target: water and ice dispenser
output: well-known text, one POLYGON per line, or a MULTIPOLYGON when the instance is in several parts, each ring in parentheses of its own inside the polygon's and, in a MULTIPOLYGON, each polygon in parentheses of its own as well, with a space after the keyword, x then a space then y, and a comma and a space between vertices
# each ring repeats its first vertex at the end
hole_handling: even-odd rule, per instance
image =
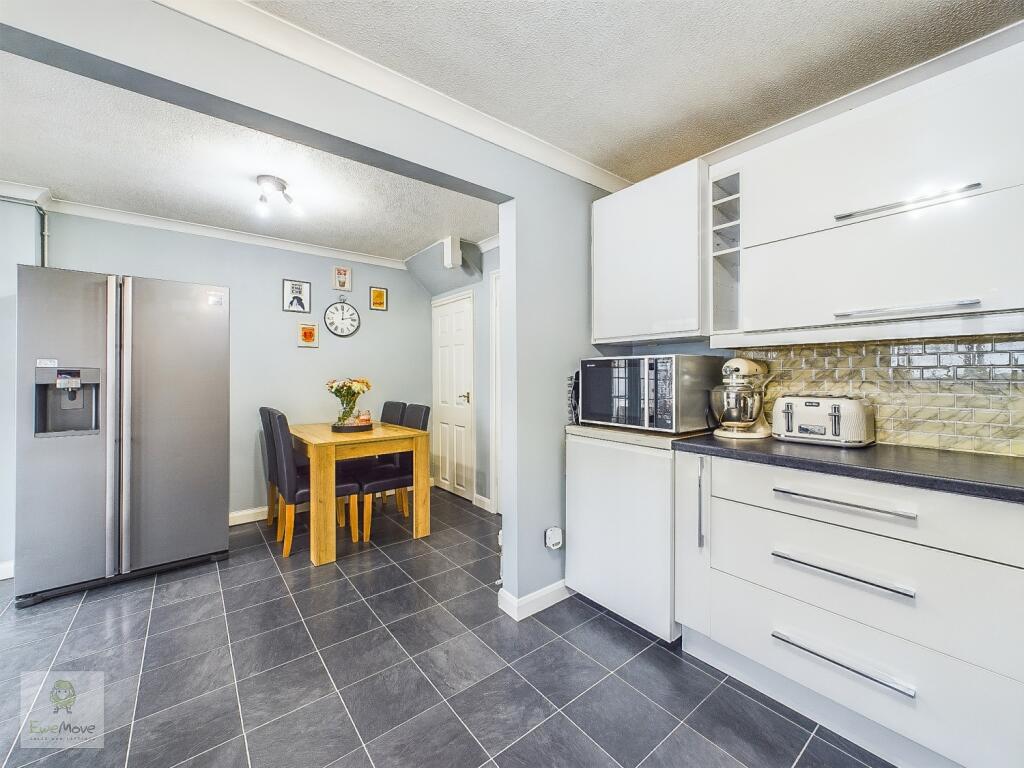
POLYGON ((35 372, 35 436, 40 437, 95 433, 99 432, 100 368, 70 368, 36 367, 35 372))

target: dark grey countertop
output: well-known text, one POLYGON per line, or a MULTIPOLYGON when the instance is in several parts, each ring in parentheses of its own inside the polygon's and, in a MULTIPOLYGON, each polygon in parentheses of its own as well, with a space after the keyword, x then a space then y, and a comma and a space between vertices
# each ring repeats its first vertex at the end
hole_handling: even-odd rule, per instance
POLYGON ((719 438, 707 434, 689 438, 676 440, 672 443, 674 450, 811 471, 1024 504, 1024 458, 880 444, 864 448, 840 448, 784 442, 770 438, 740 440, 719 438))

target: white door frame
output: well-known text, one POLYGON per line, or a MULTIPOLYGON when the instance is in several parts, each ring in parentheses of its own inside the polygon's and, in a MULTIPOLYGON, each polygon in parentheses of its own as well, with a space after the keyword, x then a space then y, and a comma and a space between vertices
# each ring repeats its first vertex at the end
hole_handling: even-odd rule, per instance
POLYGON ((495 270, 490 275, 489 289, 490 293, 489 351, 490 363, 490 440, 489 463, 489 509, 492 514, 499 513, 498 496, 499 491, 500 409, 500 380, 501 370, 500 347, 500 302, 499 298, 500 286, 500 270, 495 270))
MULTIPOLYGON (((432 372, 432 409, 435 414, 439 412, 437 377, 438 372, 435 367, 434 340, 434 309, 452 303, 468 299, 470 304, 470 333, 471 339, 470 350, 473 357, 473 365, 469 366, 469 372, 471 397, 475 398, 475 337, 476 333, 474 295, 473 290, 466 290, 431 300, 431 350, 432 372)), ((469 413, 469 446, 467 452, 472 461, 469 474, 470 501, 476 498, 476 430, 475 403, 471 399, 469 413)), ((432 476, 436 479, 440 476, 433 466, 433 457, 438 455, 436 444, 440 430, 431 429, 432 476)))

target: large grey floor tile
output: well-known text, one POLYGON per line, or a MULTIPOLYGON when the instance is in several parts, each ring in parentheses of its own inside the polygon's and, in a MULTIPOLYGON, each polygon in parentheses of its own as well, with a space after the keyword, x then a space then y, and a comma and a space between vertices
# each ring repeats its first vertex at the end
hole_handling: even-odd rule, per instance
POLYGON ((570 597, 563 600, 535 614, 533 617, 557 634, 564 634, 598 615, 598 611, 583 603, 570 597))
POLYGON ((140 673, 143 659, 144 638, 125 644, 109 648, 99 652, 75 659, 64 660, 54 670, 59 671, 75 670, 80 671, 93 671, 103 673, 105 684, 109 684, 125 678, 135 676, 140 673))
POLYGON ((251 764, 252 768, 322 768, 360 746, 360 741, 344 708, 335 692, 298 710, 266 724, 247 734, 251 764))
POLYGON ((48 756, 42 760, 32 764, 34 768, 124 768, 130 733, 130 726, 123 726, 91 741, 98 743, 99 738, 103 739, 101 748, 93 748, 88 741, 77 748, 67 749, 48 756))
POLYGON ((482 586, 482 583, 467 572, 459 568, 456 568, 425 579, 418 582, 427 592, 440 602, 446 601, 475 590, 482 586))
POLYGON ((465 689, 491 675, 505 666, 505 662, 472 633, 466 633, 419 654, 415 659, 423 671, 445 697, 449 697, 465 689))
POLYGON ((867 750, 834 732, 824 727, 819 727, 815 733, 815 737, 825 741, 859 760, 870 768, 895 768, 892 764, 873 754, 867 750))
POLYGON ((333 610, 310 617, 306 621, 313 638, 319 648, 324 648, 380 626, 380 623, 369 608, 362 602, 357 602, 333 610))
POLYGON ((678 720, 664 711, 620 680, 613 676, 607 678, 564 708, 564 714, 580 727, 610 755, 625 768, 634 768, 679 724, 678 720))
POLYGON ((226 569, 254 563, 270 559, 272 556, 270 549, 264 543, 259 545, 237 550, 231 550, 226 559, 220 561, 220 565, 221 569, 226 569))
POLYGON ((507 667, 467 689, 448 700, 452 707, 489 754, 493 756, 555 712, 555 706, 548 701, 512 669, 507 667))
POLYGON ((214 593, 153 609, 148 633, 151 635, 207 620, 220 615, 224 613, 222 597, 220 593, 214 593))
POLYGON ((687 724, 745 764, 765 768, 789 768, 810 736, 807 731, 726 685, 722 685, 686 719, 687 724))
POLYGON ((235 686, 227 686, 135 722, 127 768, 166 768, 193 757, 240 734, 242 729, 235 686))
POLYGON ((288 596, 229 613, 226 616, 231 640, 235 641, 244 639, 301 620, 291 596, 288 596))
POLYGON ((374 548, 338 559, 337 564, 342 573, 350 577, 392 564, 391 559, 381 550, 374 548))
POLYGON ((8 649, 34 642, 56 635, 63 635, 72 623, 76 609, 61 610, 31 617, 22 617, 12 607, 0 619, 0 653, 5 653, 8 649))
POLYGON ((245 584, 281 575, 278 568, 273 560, 263 560, 252 564, 221 570, 219 574, 222 588, 225 590, 245 584))
POLYGON ((247 752, 244 737, 238 736, 203 753, 181 764, 176 768, 249 768, 247 752))
POLYGON ((796 764, 794 768, 864 768, 864 764, 819 738, 812 737, 796 764))
POLYGON ((726 684, 758 702, 780 715, 790 720, 806 730, 812 731, 816 724, 812 719, 790 708, 761 692, 731 677, 726 680, 726 684))
POLYGON ((298 592, 327 584, 344 578, 343 574, 334 563, 287 572, 282 575, 291 592, 298 592))
POLYGON ((312 652, 315 649, 303 624, 298 622, 232 644, 236 677, 240 680, 312 652))
POLYGON ((403 562, 399 566, 416 581, 456 568, 456 564, 439 552, 431 552, 403 562))
POLYGON ((617 675, 680 719, 684 719, 720 682, 657 646, 651 646, 617 671, 617 675))
POLYGON ((156 575, 156 584, 160 585, 191 578, 205 574, 214 573, 218 570, 218 563, 213 561, 207 561, 162 572, 156 575))
POLYGON ((20 676, 23 672, 48 669, 64 635, 54 635, 38 641, 6 650, 0 653, 0 681, 20 676))
POLYGON ((358 730, 364 741, 368 742, 439 702, 440 698, 435 690, 411 660, 384 670, 369 678, 342 690, 342 695, 358 730))
POLYGON ((464 566, 475 561, 492 556, 494 552, 478 542, 473 540, 461 543, 448 548, 441 550, 440 554, 457 565, 464 566))
POLYGON ((515 662, 513 666, 533 685, 559 707, 565 706, 568 702, 601 680, 609 672, 577 649, 561 639, 556 639, 515 662))
POLYGON ((609 669, 614 669, 621 665, 650 645, 649 641, 602 614, 565 634, 566 640, 609 669))
POLYGON ((427 542, 430 546, 437 550, 441 550, 460 543, 471 541, 470 537, 460 532, 453 529, 444 529, 442 530, 434 530, 429 536, 421 540, 427 542))
POLYGON ((360 747, 334 763, 329 768, 374 768, 364 747, 360 747))
POLYGON ((134 640, 145 636, 149 618, 149 611, 144 611, 107 620, 99 624, 72 630, 68 632, 58 655, 57 664, 66 659, 72 659, 134 640))
POLYGON ((152 596, 148 589, 82 605, 77 612, 72 627, 77 629, 129 614, 149 610, 152 602, 152 596))
POLYGON ((421 555, 428 554, 435 551, 428 543, 430 536, 425 539, 414 539, 385 546, 381 549, 392 561, 399 563, 421 555))
POLYGON ((535 650, 556 637, 552 632, 531 617, 518 622, 505 614, 498 618, 473 630, 476 635, 506 661, 510 663, 535 650))
POLYGON ((405 660, 409 657, 385 628, 380 627, 337 644, 322 649, 321 654, 334 682, 338 688, 342 688, 374 674, 385 668, 405 660))
POLYGON ((388 625, 390 631, 410 655, 415 655, 467 631, 465 627, 451 614, 441 606, 437 605, 412 615, 388 625))
POLYGON ((360 595, 346 578, 307 590, 293 593, 293 597, 301 614, 307 618, 317 614, 361 600, 360 595))
POLYGON ((475 740, 445 704, 438 704, 367 745, 376 768, 478 768, 486 759, 486 755, 475 740))
POLYGON ((318 654, 313 653, 238 682, 238 692, 242 707, 243 728, 249 731, 283 714, 299 708, 312 701, 323 698, 335 690, 318 654))
POLYGON ((153 600, 153 607, 161 607, 176 602, 218 592, 221 587, 218 574, 213 572, 165 584, 157 584, 153 600))
POLYGON ((348 577, 350 581, 365 599, 411 582, 410 577, 396 565, 392 564, 348 577))
POLYGON ((155 574, 143 577, 127 580, 90 589, 86 593, 83 604, 87 604, 91 602, 142 590, 151 590, 156 580, 155 574))
POLYGON ((259 603, 270 601, 288 595, 288 589, 280 576, 274 575, 269 578, 247 583, 236 587, 228 588, 223 591, 223 599, 227 612, 243 609, 259 603))
POLYGON ((659 641, 658 645, 669 652, 696 667, 717 680, 724 681, 727 676, 724 672, 688 653, 682 649, 679 641, 670 645, 666 645, 663 641, 659 641))
POLYGON ((494 619, 502 614, 495 593, 485 587, 481 587, 474 591, 452 599, 444 603, 445 608, 458 618, 464 625, 471 629, 494 619))
POLYGON ((686 724, 682 724, 641 764, 641 768, 747 768, 731 756, 690 728, 686 724))
POLYGON ((437 604, 431 596, 416 584, 408 584, 403 586, 375 596, 367 600, 368 605, 383 623, 387 624, 401 619, 428 608, 437 604))
POLYGON ((494 555, 483 559, 478 560, 463 566, 464 570, 480 581, 485 584, 492 584, 500 578, 500 556, 494 555))
POLYGON ((264 543, 264 538, 262 533, 259 528, 257 522, 239 526, 233 526, 229 531, 229 539, 228 546, 229 550, 234 550, 243 549, 260 544, 264 543))
POLYGON ((223 646, 214 650, 145 672, 140 683, 137 718, 142 718, 166 708, 232 683, 233 677, 229 647, 223 646))
POLYGON ((604 768, 619 768, 615 762, 599 748, 597 744, 561 714, 556 714, 515 743, 494 759, 500 768, 604 768))
POLYGON ((218 616, 205 621, 156 634, 151 634, 147 640, 144 664, 144 671, 227 645, 228 640, 224 616, 218 616))

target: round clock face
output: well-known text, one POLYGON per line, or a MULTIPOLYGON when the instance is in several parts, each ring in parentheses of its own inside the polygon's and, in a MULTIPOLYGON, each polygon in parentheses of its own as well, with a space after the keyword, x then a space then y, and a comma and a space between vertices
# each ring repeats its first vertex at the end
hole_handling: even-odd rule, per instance
POLYGON ((341 337, 347 337, 352 335, 359 329, 361 322, 359 314, 353 306, 345 302, 337 302, 327 307, 324 316, 325 325, 332 334, 341 337))

